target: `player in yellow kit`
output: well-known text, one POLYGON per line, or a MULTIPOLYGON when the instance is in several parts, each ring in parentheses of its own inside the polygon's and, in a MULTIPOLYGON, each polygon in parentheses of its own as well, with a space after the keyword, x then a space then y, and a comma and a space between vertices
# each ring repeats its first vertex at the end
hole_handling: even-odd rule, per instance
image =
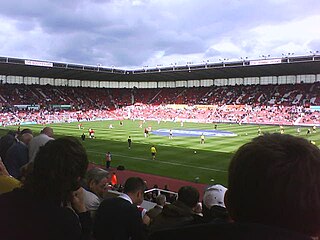
POLYGON ((153 145, 150 150, 151 151, 152 159, 153 160, 155 160, 157 151, 156 150, 155 146, 153 145))

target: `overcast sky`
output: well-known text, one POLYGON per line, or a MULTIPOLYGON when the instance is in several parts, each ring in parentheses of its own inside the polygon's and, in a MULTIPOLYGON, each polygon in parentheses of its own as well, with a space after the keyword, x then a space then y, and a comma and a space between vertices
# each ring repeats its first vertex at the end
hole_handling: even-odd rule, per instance
POLYGON ((224 58, 236 60, 245 57, 252 59, 257 59, 262 55, 270 55, 276 57, 290 53, 297 55, 305 55, 310 51, 320 50, 320 0, 158 0, 1 0, 0 15, 0 56, 5 56, 74 63, 132 68, 146 66, 181 64, 188 62, 198 63, 208 60, 214 62, 224 58))

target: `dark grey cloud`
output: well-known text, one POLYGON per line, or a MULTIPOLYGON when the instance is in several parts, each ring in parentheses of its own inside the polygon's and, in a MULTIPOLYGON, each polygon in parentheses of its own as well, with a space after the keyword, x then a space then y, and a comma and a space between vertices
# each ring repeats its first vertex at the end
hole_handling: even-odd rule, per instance
MULTIPOLYGON (((257 40, 251 29, 259 26, 281 24, 300 19, 317 14, 320 7, 320 1, 316 0, 299 1, 295 0, 244 1, 236 0, 208 0, 196 1, 179 0, 175 1, 131 0, 80 0, 76 1, 70 0, 31 0, 25 1, 12 0, 3 1, 0 10, 0 17, 9 20, 13 31, 20 35, 20 39, 15 39, 10 46, 13 53, 18 55, 49 59, 56 61, 66 61, 90 64, 100 63, 104 65, 131 66, 140 66, 158 52, 163 52, 163 57, 202 55, 207 58, 230 54, 227 48, 225 53, 220 49, 212 46, 228 39, 239 48, 239 52, 244 54, 256 51, 260 48, 261 40, 257 40), (34 37, 34 41, 29 39, 34 37)), ((309 42, 310 48, 317 47, 317 41, 309 42)), ((10 51, 9 45, 2 53, 10 51)), ((273 44, 284 44, 279 42, 273 44)))

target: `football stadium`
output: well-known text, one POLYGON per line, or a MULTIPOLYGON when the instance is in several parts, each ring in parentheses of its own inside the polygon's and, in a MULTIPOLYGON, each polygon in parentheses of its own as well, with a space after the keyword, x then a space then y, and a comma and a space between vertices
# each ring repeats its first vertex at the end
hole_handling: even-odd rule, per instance
MULTIPOLYGON (((271 59, 246 60, 239 62, 217 63, 198 65, 177 66, 169 68, 126 70, 122 69, 96 68, 91 66, 4 57, 0 57, 0 72, 1 132, 4 137, 9 130, 31 129, 37 136, 45 126, 54 129, 54 137, 73 136, 81 141, 86 150, 91 164, 104 168, 106 164, 105 156, 108 151, 112 154, 111 169, 121 176, 121 169, 131 170, 131 175, 135 176, 139 173, 167 177, 158 181, 148 178, 150 188, 155 185, 163 190, 169 182, 167 178, 186 181, 181 184, 192 184, 202 190, 207 186, 218 183, 227 186, 228 166, 235 151, 243 144, 260 135, 267 133, 289 134, 304 138, 319 147, 320 135, 317 129, 320 125, 320 56, 309 56, 271 59), (157 151, 156 158, 152 159, 149 151, 153 145, 157 151), (130 136, 132 146, 127 145, 130 136)), ((170 181, 171 190, 175 192, 179 189, 170 181)))
POLYGON ((312 0, 259 1, 230 1, 106 0, 22 1, 3 1, 0 11, 0 240, 7 240, 223 240, 316 240, 320 239, 320 60, 319 46, 320 32, 315 23, 320 21, 320 2, 312 0))
POLYGON ((318 146, 320 142, 319 126, 320 112, 319 82, 320 56, 308 56, 272 59, 246 60, 239 62, 217 63, 166 68, 129 70, 123 69, 95 68, 91 66, 67 64, 26 59, 0 58, 1 84, 1 102, 2 106, 1 121, 3 135, 8 129, 29 128, 38 134, 44 126, 52 126, 55 136, 72 136, 80 138, 83 133, 86 137, 83 143, 87 150, 90 162, 104 166, 106 152, 110 151, 113 157, 112 167, 123 166, 129 170, 206 184, 219 183, 227 185, 227 169, 233 153, 244 143, 264 133, 286 133, 306 138, 318 146), (153 144, 157 149, 157 158, 153 162, 150 156, 150 148, 153 144), (129 151, 127 139, 131 135, 132 147, 129 151), (94 139, 89 136, 89 129, 94 129, 94 139), (206 139, 203 145, 200 141, 202 133, 206 139), (173 139, 168 139, 171 130, 173 139), (148 135, 143 133, 148 128, 148 135))

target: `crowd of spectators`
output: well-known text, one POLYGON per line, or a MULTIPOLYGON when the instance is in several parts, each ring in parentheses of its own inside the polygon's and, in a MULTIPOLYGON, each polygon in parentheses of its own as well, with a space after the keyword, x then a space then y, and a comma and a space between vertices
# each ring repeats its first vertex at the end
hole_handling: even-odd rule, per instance
POLYGON ((30 105, 40 105, 43 107, 47 107, 51 105, 71 105, 77 109, 112 109, 118 106, 128 106, 135 103, 159 105, 164 104, 220 105, 266 105, 301 106, 320 105, 320 99, 319 95, 320 87, 320 82, 316 82, 311 84, 302 83, 298 84, 266 85, 245 85, 225 86, 197 87, 185 88, 187 87, 167 88, 143 89, 135 88, 131 89, 123 88, 100 88, 74 87, 43 85, 5 84, 0 85, 0 103, 4 106, 12 106, 21 104, 30 105))
MULTIPOLYGON (((239 148, 233 157, 229 167, 227 188, 220 185, 209 186, 205 191, 203 199, 199 199, 199 191, 191 186, 183 186, 179 191, 176 199, 167 192, 151 192, 150 199, 155 199, 156 207, 147 210, 140 206, 145 198, 146 183, 143 179, 135 177, 128 178, 121 188, 115 188, 120 191, 118 198, 107 194, 110 178, 109 173, 105 169, 95 168, 87 171, 88 163, 86 151, 78 140, 70 137, 54 139, 53 128, 46 127, 35 137, 30 129, 9 133, 0 139, 0 200, 1 218, 0 227, 1 239, 130 239, 134 240, 179 239, 222 239, 312 239, 318 239, 320 235, 320 174, 320 149, 304 139, 284 134, 271 134, 261 135, 239 148)), ((87 121, 101 119, 147 119, 173 121, 260 123, 288 125, 319 124, 320 113, 309 110, 310 105, 320 105, 319 92, 319 84, 216 87, 204 88, 148 89, 97 89, 42 86, 10 85, 0 85, 0 101, 3 107, 0 116, 1 125, 20 124, 27 122, 41 123, 87 121), (40 105, 39 109, 16 109, 14 104, 29 104, 40 105), (51 104, 71 104, 70 110, 55 110, 51 104), (187 104, 182 108, 173 108, 165 104, 187 104), (213 105, 205 108, 194 106, 197 104, 213 105)))
POLYGON ((2 107, 0 114, 0 122, 2 126, 25 123, 35 123, 42 124, 58 122, 88 121, 106 119, 145 119, 175 121, 222 122, 228 122, 262 124, 299 125, 315 125, 319 119, 319 112, 311 110, 309 106, 320 106, 320 82, 309 84, 257 85, 210 87, 176 88, 148 89, 105 89, 60 87, 33 85, 26 85, 4 84, 0 86, 0 103, 2 107), (38 107, 20 108, 14 105, 33 105, 38 107), (170 106, 167 104, 184 105, 180 108, 170 106), (69 106, 64 109, 60 106, 69 106))
MULTIPOLYGON (((177 199, 171 203, 167 203, 165 194, 157 194, 156 199, 156 206, 148 210, 141 207, 145 196, 146 182, 138 177, 129 177, 124 184, 123 191, 115 196, 107 195, 110 178, 108 171, 94 167, 87 172, 88 162, 86 151, 78 140, 72 137, 52 138, 39 148, 33 161, 26 163, 29 170, 25 172, 24 178, 11 176, 6 167, 8 162, 4 165, 0 159, 0 197, 1 219, 0 225, 1 239, 97 239, 130 239, 134 240, 177 239, 216 239, 220 240, 233 239, 285 239, 304 240, 319 239, 320 211, 320 175, 320 150, 306 139, 284 134, 264 134, 253 139, 239 148, 231 160, 228 173, 228 188, 218 184, 206 188, 202 201, 198 190, 190 186, 184 186, 179 189, 177 199)), ((13 147, 21 142, 24 134, 32 134, 27 130, 23 130, 11 139, 13 147)))

